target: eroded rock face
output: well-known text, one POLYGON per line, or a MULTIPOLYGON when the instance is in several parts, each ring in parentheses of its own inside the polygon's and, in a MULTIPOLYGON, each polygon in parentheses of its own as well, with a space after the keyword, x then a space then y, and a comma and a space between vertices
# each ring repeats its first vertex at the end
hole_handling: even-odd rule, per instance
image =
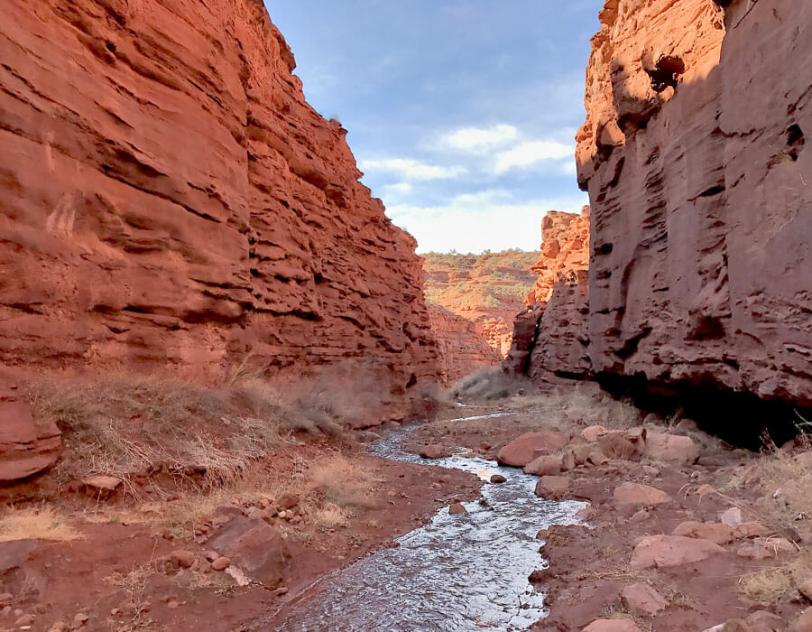
POLYGON ((477 255, 429 253, 424 256, 426 295, 430 301, 475 324, 477 331, 497 353, 501 360, 511 348, 513 321, 516 313, 522 308, 523 298, 534 284, 534 275, 530 268, 539 253, 516 251, 505 251, 477 255))
POLYGON ((397 398, 436 375, 436 354, 422 293, 422 272, 412 237, 391 225, 380 202, 358 180, 360 175, 339 123, 325 120, 305 102, 291 51, 258 0, 215 0, 205 3, 176 0, 85 0, 38 3, 8 0, 0 27, 0 143, 4 156, 0 178, 0 359, 9 366, 106 368, 173 367, 173 371, 214 376, 250 354, 268 375, 305 372, 342 361, 370 364, 386 397, 397 398))
POLYGON ((514 321, 513 345, 504 365, 509 372, 527 375, 536 382, 555 381, 557 377, 585 377, 591 372, 587 351, 588 277, 589 255, 589 207, 585 207, 580 214, 550 211, 543 217, 541 256, 532 268, 537 276, 535 285, 526 298, 527 307, 514 321))
POLYGON ((812 4, 785 0, 767 3, 651 0, 606 0, 587 73, 587 121, 578 136, 579 181, 590 193, 592 250, 589 277, 589 354, 594 372, 625 376, 640 375, 657 384, 708 384, 808 406, 812 403, 812 192, 812 156, 805 138, 812 129, 812 74, 794 71, 812 64, 812 4))
POLYGON ((437 342, 439 355, 439 372, 441 380, 444 384, 451 384, 480 368, 497 366, 501 360, 499 353, 487 343, 485 337, 478 331, 475 323, 455 314, 444 308, 433 304, 429 304, 429 314, 433 334, 437 342))
POLYGON ((55 464, 59 458, 62 446, 61 433, 53 422, 35 419, 30 406, 24 400, 10 380, 0 374, 0 485, 14 483, 43 472, 55 464))

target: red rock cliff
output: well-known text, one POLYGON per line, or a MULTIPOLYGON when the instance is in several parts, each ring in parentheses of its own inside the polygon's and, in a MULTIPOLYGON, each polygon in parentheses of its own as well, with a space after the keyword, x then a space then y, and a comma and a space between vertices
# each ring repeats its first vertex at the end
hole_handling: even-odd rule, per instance
POLYGON ((793 0, 716 0, 606 0, 587 73, 587 121, 578 136, 579 181, 590 193, 592 249, 589 286, 589 335, 593 370, 619 376, 640 375, 660 384, 704 384, 756 393, 760 397, 812 405, 812 153, 804 136, 812 130, 812 3, 793 0))
POLYGON ((561 377, 585 377, 591 372, 587 352, 588 276, 589 256, 589 207, 585 207, 580 214, 552 211, 547 212, 542 221, 542 237, 541 256, 531 269, 538 275, 535 285, 526 298, 526 309, 516 317, 514 322, 513 345, 503 366, 508 372, 526 375, 537 382, 552 382, 561 377))
POLYGON ((412 238, 388 222, 382 205, 358 180, 360 175, 340 124, 326 121, 305 102, 291 52, 259 0, 57 0, 50 2, 4 1, 0 29, 0 143, 4 158, 0 171, 0 360, 4 365, 31 368, 94 368, 171 367, 180 372, 215 376, 250 353, 272 374, 297 374, 345 360, 381 371, 381 392, 395 397, 436 376, 436 352, 422 295, 422 271, 412 238))
POLYGON ((503 357, 488 344, 486 340, 478 330, 476 324, 438 305, 430 304, 429 311, 432 331, 437 341, 439 356, 440 375, 443 383, 449 385, 481 368, 498 366, 503 357))

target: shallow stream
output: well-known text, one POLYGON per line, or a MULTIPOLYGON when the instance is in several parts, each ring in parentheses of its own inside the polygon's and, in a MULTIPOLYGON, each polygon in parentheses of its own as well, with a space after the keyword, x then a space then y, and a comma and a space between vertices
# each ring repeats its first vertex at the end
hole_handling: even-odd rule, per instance
POLYGON ((424 632, 433 631, 454 632, 490 630, 511 631, 525 629, 545 616, 543 594, 535 591, 528 581, 529 574, 543 565, 536 536, 539 530, 554 524, 571 524, 584 503, 546 501, 535 496, 534 489, 537 479, 517 469, 500 467, 494 462, 462 454, 439 460, 426 461, 401 449, 406 430, 388 436, 372 445, 372 453, 385 458, 470 471, 487 481, 497 472, 508 480, 502 484, 484 484, 480 501, 465 503, 468 514, 450 515, 447 507, 440 509, 430 523, 398 538, 399 547, 380 550, 319 582, 289 611, 279 630, 317 632, 424 632))

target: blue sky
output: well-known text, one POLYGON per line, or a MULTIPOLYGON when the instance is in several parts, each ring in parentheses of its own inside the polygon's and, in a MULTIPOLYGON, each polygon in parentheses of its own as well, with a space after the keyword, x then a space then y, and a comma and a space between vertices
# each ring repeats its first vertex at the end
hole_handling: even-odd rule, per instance
POLYGON ((598 28, 599 0, 371 0, 265 0, 271 16, 292 47, 308 101, 326 117, 337 117, 349 131, 348 139, 368 186, 386 203, 388 215, 417 238, 420 253, 428 250, 470 252, 511 248, 538 249, 541 217, 547 209, 578 211, 587 200, 575 183, 573 138, 584 117, 583 104, 584 78, 590 38, 598 28))

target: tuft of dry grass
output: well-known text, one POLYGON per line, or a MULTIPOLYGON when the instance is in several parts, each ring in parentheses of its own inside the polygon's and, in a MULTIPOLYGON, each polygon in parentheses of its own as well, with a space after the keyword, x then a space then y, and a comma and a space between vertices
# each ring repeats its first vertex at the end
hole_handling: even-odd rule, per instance
POLYGON ((326 529, 344 528, 350 523, 350 516, 348 511, 332 503, 326 503, 324 506, 316 510, 312 515, 313 520, 317 526, 326 529))
POLYGON ((770 445, 765 452, 755 459, 753 463, 740 471, 733 477, 728 487, 732 489, 745 489, 756 493, 756 500, 747 506, 747 510, 778 533, 790 530, 803 532, 812 537, 812 495, 808 492, 812 485, 812 451, 808 450, 794 455, 789 454, 770 445))
POLYGON ((0 516, 0 542, 5 542, 30 539, 56 541, 72 541, 82 538, 81 532, 72 525, 65 517, 60 515, 52 507, 42 506, 43 507, 6 508, 0 516))
POLYGON ((309 474, 310 484, 313 489, 321 494, 326 501, 346 510, 373 508, 378 505, 374 492, 375 488, 381 481, 373 472, 366 469, 341 454, 337 454, 313 466, 309 474))
POLYGON ((460 380, 448 390, 451 399, 460 401, 481 400, 489 401, 505 399, 529 385, 525 381, 505 373, 499 367, 483 367, 460 380))
POLYGON ((768 567, 740 578, 738 584, 739 591, 753 601, 763 604, 775 604, 794 601, 800 598, 798 586, 812 575, 812 555, 808 551, 803 551, 791 561, 781 566, 768 567))

